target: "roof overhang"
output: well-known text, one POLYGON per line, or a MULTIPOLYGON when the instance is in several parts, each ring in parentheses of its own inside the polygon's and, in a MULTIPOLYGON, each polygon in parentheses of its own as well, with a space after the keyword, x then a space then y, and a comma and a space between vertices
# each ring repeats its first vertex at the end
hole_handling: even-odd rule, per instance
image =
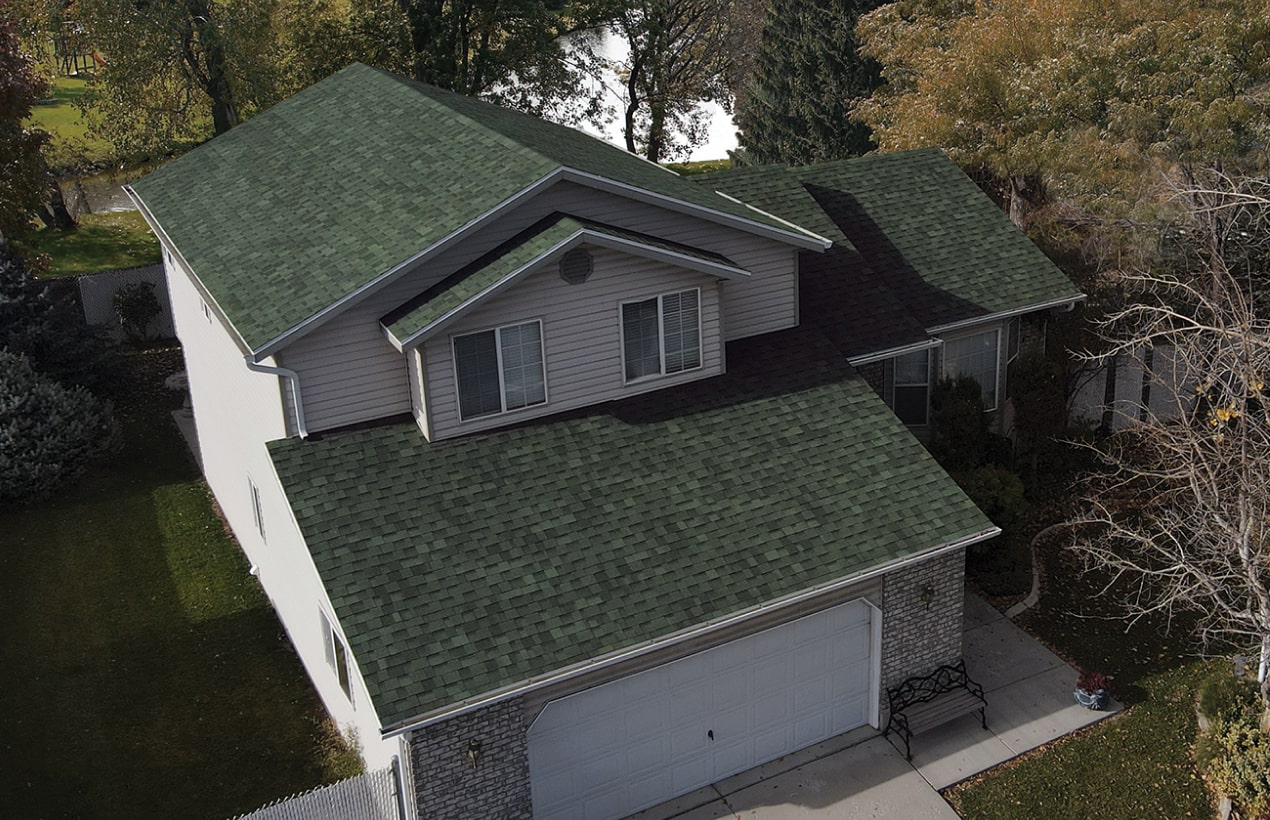
POLYGON ((991 539, 1003 531, 994 526, 907 556, 709 621, 599 657, 518 682, 381 728, 382 738, 387 739, 553 684, 599 669, 642 656, 652 651, 688 641, 738 623, 742 623, 772 610, 793 605, 965 547, 991 539))
POLYGON ((466 299, 440 316, 403 336, 398 336, 388 325, 381 323, 381 329, 396 349, 403 352, 415 347, 457 320, 480 304, 542 266, 558 259, 570 250, 583 244, 615 250, 730 280, 741 280, 749 277, 749 272, 737 266, 707 259, 622 237, 584 226, 472 296, 466 299))
POLYGON ((755 213, 791 226, 784 229, 649 191, 561 165, 557 168, 435 242, 394 265, 359 287, 251 351, 256 361, 261 361, 314 330, 387 284, 391 283, 499 217, 560 181, 571 181, 588 187, 666 208, 671 211, 700 218, 807 250, 824 251, 832 245, 831 241, 749 206, 755 213))
POLYGON ((933 335, 955 331, 995 321, 999 321, 1030 313, 1053 309, 1073 309, 1077 303, 1085 300, 1087 296, 1083 293, 1076 293, 1068 296, 976 317, 926 328, 927 332, 933 335))

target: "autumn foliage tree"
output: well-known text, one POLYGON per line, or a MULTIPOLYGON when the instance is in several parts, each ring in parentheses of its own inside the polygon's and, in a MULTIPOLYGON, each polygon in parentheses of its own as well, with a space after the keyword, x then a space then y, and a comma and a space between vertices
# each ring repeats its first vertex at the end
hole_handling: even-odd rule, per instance
POLYGON ((47 83, 33 69, 31 56, 23 50, 19 41, 16 21, 10 17, 7 6, 0 5, 0 237, 17 235, 26 231, 33 215, 40 209, 46 200, 51 181, 40 151, 49 138, 46 133, 29 127, 27 123, 34 105, 46 93, 47 83))
POLYGON ((1002 183, 1014 221, 1024 223, 1031 208, 1051 198, 1072 201, 1103 215, 1141 218, 1139 206, 1157 203, 1156 188, 1164 170, 1238 167, 1250 172, 1264 166, 1270 138, 1270 7, 1261 0, 1055 0, 1046 3, 1033 0, 896 0, 863 17, 858 28, 862 52, 880 62, 885 83, 856 113, 884 152, 933 145, 942 147, 964 168, 985 170, 1002 183))

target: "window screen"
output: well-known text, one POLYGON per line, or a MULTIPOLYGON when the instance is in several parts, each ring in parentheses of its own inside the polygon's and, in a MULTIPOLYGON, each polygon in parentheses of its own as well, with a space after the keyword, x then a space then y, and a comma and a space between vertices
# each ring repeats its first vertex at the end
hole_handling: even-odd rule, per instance
POLYGON ((972 377, 980 384, 983 402, 986 409, 995 409, 997 404, 997 387, 999 332, 995 329, 990 331, 956 339, 946 340, 944 346, 944 375, 964 375, 972 377))

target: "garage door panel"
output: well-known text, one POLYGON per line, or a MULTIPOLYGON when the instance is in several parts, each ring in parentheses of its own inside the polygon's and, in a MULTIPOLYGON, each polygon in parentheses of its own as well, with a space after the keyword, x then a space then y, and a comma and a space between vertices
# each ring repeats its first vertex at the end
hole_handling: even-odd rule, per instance
POLYGON ((873 676, 871 607, 858 600, 549 703, 529 730, 530 766, 535 818, 600 818, 625 816, 868 722, 873 676))

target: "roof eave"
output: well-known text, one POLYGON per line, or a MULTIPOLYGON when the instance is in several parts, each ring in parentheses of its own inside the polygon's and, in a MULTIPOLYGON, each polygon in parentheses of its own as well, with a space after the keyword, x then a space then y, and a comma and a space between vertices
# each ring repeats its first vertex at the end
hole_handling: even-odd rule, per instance
POLYGON ((927 333, 936 334, 954 331, 993 321, 998 321, 1048 309, 1063 308, 1071 309, 1078 303, 1087 299, 1087 294, 1077 292, 1072 295, 980 316, 934 326, 926 328, 927 333))
POLYGON ((598 669, 640 656, 657 649, 678 644, 736 623, 741 623, 774 609, 791 605, 914 564, 993 538, 1003 532, 999 527, 991 527, 956 538, 909 556, 903 557, 724 616, 695 625, 659 638, 651 639, 611 653, 530 678, 382 727, 381 736, 386 739, 520 695, 598 669))

